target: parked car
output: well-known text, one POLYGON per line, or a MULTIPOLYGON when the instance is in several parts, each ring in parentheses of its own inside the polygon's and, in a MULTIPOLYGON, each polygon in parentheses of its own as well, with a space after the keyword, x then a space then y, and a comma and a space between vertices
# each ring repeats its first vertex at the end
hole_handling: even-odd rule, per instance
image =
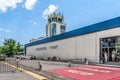
POLYGON ((5 57, 1 56, 0 57, 0 61, 4 61, 5 59, 5 57))

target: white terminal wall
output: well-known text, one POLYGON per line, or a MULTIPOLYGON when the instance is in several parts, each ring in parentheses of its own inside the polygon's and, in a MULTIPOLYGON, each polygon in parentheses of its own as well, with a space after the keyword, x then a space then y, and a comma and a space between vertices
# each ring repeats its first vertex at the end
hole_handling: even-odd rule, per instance
POLYGON ((120 27, 116 28, 115 28, 101 31, 93 33, 77 36, 69 38, 56 41, 46 43, 42 44, 40 44, 33 46, 27 47, 26 51, 27 55, 34 55, 34 56, 46 58, 50 56, 51 57, 56 56, 61 58, 62 59, 80 59, 87 58, 89 61, 94 62, 99 62, 100 48, 100 38, 109 37, 116 36, 120 36, 120 27), (37 50, 35 49, 40 47, 47 47, 47 50, 35 51, 37 50), (58 45, 58 48, 56 49, 49 49, 49 46, 53 46, 54 45, 58 45))
POLYGON ((50 56, 51 57, 56 56, 61 58, 68 59, 75 58, 75 54, 74 53, 75 51, 74 38, 68 38, 70 39, 66 39, 52 42, 38 45, 33 46, 29 47, 27 47, 27 55, 33 55, 42 57, 46 58, 50 56), (37 50, 35 49, 41 47, 47 47, 47 49, 45 50, 35 51, 37 50), (53 45, 58 45, 58 48, 56 49, 50 49, 49 46, 55 46, 53 45))

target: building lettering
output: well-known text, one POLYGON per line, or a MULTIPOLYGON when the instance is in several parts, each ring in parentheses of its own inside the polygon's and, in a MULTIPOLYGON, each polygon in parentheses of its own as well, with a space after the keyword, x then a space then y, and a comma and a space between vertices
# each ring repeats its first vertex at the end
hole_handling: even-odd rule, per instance
POLYGON ((39 47, 41 48, 36 48, 36 51, 46 50, 48 48, 46 47, 39 47))
MULTIPOLYGON (((47 47, 40 47, 35 49, 37 50, 35 51, 42 51, 47 50, 47 47)), ((58 47, 58 45, 53 45, 48 47, 50 49, 57 49, 58 47)))
POLYGON ((58 47, 58 45, 53 45, 55 46, 49 46, 50 49, 57 49, 58 47))

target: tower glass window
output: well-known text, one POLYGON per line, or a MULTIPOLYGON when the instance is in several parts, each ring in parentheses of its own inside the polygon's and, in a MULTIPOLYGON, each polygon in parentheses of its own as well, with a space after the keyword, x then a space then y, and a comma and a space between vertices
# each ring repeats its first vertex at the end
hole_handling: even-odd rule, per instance
POLYGON ((58 22, 61 23, 62 23, 62 18, 58 18, 58 22))
POLYGON ((52 24, 51 26, 50 35, 52 36, 56 35, 56 24, 52 24))
POLYGON ((56 18, 55 16, 54 21, 57 22, 57 17, 56 18))
POLYGON ((49 18, 48 20, 49 24, 51 22, 51 18, 49 18))
POLYGON ((60 28, 61 31, 59 32, 64 33, 65 31, 65 26, 61 25, 60 28))

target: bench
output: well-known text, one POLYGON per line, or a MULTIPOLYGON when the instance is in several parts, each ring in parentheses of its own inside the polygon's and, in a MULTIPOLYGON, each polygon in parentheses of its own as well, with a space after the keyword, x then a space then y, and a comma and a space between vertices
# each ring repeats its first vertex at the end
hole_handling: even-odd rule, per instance
POLYGON ((73 63, 82 63, 83 62, 82 59, 75 59, 74 58, 73 63))

